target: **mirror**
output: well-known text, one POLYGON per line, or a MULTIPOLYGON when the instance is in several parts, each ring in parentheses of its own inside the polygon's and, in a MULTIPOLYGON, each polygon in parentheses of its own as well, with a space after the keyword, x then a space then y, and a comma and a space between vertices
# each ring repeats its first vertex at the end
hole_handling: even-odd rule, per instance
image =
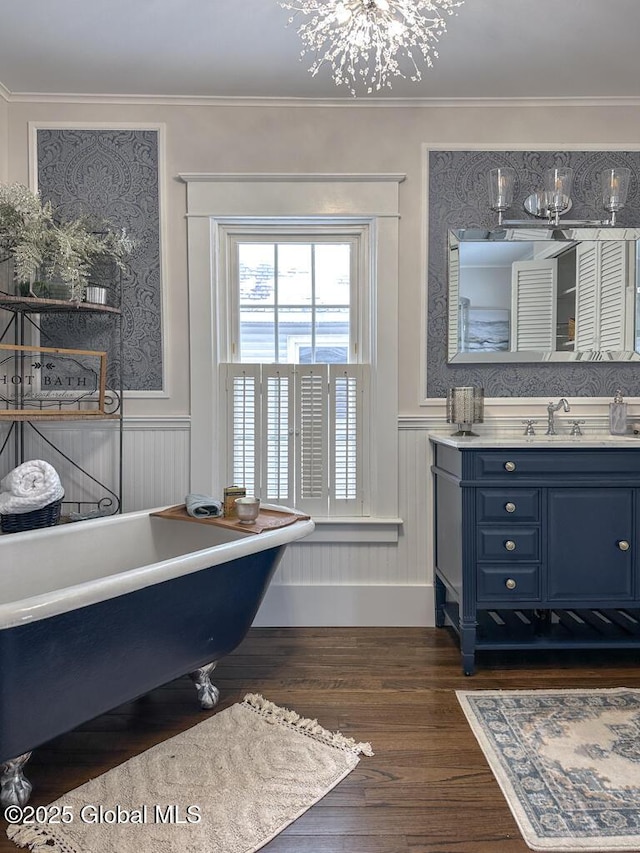
POLYGON ((604 227, 533 227, 488 229, 468 228, 449 232, 448 263, 448 362, 453 363, 571 361, 640 361, 640 334, 638 288, 640 229, 604 227))

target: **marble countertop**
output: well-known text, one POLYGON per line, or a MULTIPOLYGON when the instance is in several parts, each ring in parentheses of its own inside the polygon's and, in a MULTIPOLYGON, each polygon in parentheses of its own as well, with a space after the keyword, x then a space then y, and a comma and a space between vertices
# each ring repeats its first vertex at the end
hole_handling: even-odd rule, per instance
POLYGON ((614 436, 607 433, 588 433, 578 436, 571 436, 567 434, 550 435, 539 434, 528 436, 505 432, 497 433, 493 432, 475 436, 455 436, 448 432, 439 432, 431 431, 428 436, 432 441, 460 449, 468 448, 472 449, 509 447, 514 448, 534 448, 539 447, 547 449, 555 448, 562 449, 570 448, 574 449, 587 448, 623 448, 628 449, 636 446, 640 450, 640 435, 631 434, 619 436, 614 436))

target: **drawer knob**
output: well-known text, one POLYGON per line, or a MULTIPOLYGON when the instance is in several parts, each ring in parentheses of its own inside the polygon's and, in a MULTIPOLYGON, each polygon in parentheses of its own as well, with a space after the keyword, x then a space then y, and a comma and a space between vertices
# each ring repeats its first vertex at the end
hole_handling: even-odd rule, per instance
POLYGON ((619 540, 617 543, 617 547, 622 551, 628 551, 630 548, 630 544, 628 541, 624 540, 619 540))
POLYGON ((505 581, 505 585, 507 589, 512 590, 516 588, 517 584, 515 580, 511 578, 509 578, 505 581))
POLYGON ((515 503, 511 502, 507 502, 504 507, 507 513, 511 513, 515 512, 516 508, 516 507, 515 503))
POLYGON ((516 470, 516 463, 512 461, 508 461, 504 463, 504 469, 508 472, 512 472, 516 470))
POLYGON ((506 540, 504 548, 508 551, 513 551, 516 549, 516 545, 515 541, 511 540, 506 540))

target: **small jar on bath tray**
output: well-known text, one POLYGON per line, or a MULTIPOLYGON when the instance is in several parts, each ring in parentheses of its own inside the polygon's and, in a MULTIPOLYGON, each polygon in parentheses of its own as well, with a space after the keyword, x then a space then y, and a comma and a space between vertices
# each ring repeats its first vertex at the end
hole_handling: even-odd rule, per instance
POLYGON ((253 496, 246 496, 235 499, 235 508, 238 521, 243 524, 253 524, 258 517, 260 510, 260 499, 253 496))

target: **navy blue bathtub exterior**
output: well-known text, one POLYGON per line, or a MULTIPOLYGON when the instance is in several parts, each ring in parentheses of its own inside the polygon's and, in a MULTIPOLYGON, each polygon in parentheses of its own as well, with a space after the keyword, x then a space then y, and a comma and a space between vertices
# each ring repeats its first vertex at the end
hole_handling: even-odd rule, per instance
POLYGON ((176 678, 227 655, 242 641, 251 625, 286 546, 278 546, 56 616, 0 631, 0 761, 8 760, 29 751, 60 734, 176 678))

